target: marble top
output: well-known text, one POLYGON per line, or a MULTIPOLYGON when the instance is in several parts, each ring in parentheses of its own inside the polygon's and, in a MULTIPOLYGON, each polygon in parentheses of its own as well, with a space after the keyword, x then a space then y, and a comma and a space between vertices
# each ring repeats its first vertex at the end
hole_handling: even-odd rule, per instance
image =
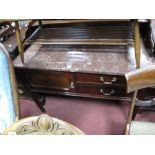
MULTIPOLYGON (((93 47, 77 47, 56 47, 52 45, 33 45, 33 44, 25 51, 24 56, 25 60, 24 64, 22 64, 19 56, 14 60, 14 65, 16 68, 37 69, 45 70, 60 71, 78 72, 93 73, 97 73, 118 74, 123 74, 130 71, 135 69, 136 67, 135 58, 134 47, 132 46, 104 46, 100 47, 98 46, 91 48, 93 47)), ((154 64, 154 58, 148 56, 146 51, 145 51, 143 45, 141 48, 141 67, 143 67, 154 64)))

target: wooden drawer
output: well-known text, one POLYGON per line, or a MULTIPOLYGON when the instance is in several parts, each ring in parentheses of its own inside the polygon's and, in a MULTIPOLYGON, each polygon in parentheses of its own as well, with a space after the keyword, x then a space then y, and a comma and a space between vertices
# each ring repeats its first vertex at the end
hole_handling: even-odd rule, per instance
POLYGON ((72 88, 74 88, 73 79, 73 75, 69 73, 63 72, 56 72, 40 71, 36 71, 36 70, 32 72, 26 71, 24 71, 24 75, 26 79, 29 83, 32 88, 42 88, 53 89, 68 90, 72 88))
POLYGON ((118 76, 94 74, 82 73, 62 72, 58 72, 43 70, 21 70, 19 69, 15 71, 17 72, 16 73, 21 76, 19 77, 24 80, 24 84, 28 83, 30 85, 30 89, 32 92, 41 93, 57 94, 81 96, 99 97, 104 98, 104 97, 113 98, 117 98, 126 97, 130 96, 126 93, 126 88, 125 81, 123 76, 118 76), (113 81, 112 80, 115 76, 117 80, 113 81), (104 77, 105 81, 102 81, 102 77, 104 77))
POLYGON ((18 85, 17 90, 18 93, 20 97, 24 97, 31 98, 31 95, 23 85, 18 85))
POLYGON ((77 89, 77 93, 92 95, 108 96, 115 96, 122 97, 129 96, 126 92, 126 87, 124 86, 106 86, 102 87, 92 86, 77 86, 76 91, 77 89))
POLYGON ((114 75, 108 75, 102 74, 104 75, 98 74, 84 74, 78 73, 80 74, 76 74, 76 79, 77 83, 94 84, 110 85, 113 84, 126 85, 126 81, 124 76, 114 75))

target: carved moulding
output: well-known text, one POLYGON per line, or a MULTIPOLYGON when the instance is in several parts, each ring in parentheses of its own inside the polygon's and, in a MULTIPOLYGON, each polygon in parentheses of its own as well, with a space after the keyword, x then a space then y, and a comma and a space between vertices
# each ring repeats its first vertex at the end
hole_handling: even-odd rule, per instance
POLYGON ((80 135, 84 134, 83 132, 74 126, 69 123, 66 122, 58 119, 57 118, 49 117, 48 115, 44 114, 39 116, 30 117, 23 119, 22 119, 9 127, 9 128, 4 131, 4 134, 9 134, 26 135, 80 135))

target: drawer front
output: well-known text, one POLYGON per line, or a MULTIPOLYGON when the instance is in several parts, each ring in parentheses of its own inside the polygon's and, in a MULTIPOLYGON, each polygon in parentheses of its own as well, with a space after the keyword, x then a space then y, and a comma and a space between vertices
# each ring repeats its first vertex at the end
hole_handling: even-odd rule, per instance
POLYGON ((63 90, 68 90, 74 87, 73 81, 73 77, 72 74, 60 72, 51 72, 39 71, 36 71, 32 72, 24 72, 24 76, 25 74, 26 79, 30 84, 31 87, 38 88, 46 88, 51 89, 51 88, 63 90))
POLYGON ((31 96, 30 92, 28 92, 26 88, 24 86, 20 85, 18 85, 18 87, 17 91, 20 97, 31 98, 31 96))
POLYGON ((81 83, 94 84, 100 84, 109 85, 113 84, 126 85, 126 81, 124 76, 114 75, 107 75, 103 74, 105 75, 95 74, 76 74, 76 79, 77 83, 81 83))
POLYGON ((129 96, 126 92, 126 87, 124 86, 107 86, 103 87, 89 86, 77 86, 77 93, 87 94, 89 95, 93 95, 108 96, 115 96, 124 97, 129 96))

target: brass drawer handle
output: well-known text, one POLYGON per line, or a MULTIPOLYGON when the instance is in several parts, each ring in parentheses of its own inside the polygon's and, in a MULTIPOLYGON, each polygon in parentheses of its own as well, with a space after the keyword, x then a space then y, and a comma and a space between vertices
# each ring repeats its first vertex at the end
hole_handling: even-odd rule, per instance
POLYGON ((115 92, 115 90, 111 90, 109 93, 104 91, 103 89, 100 89, 100 91, 103 95, 108 96, 110 96, 114 94, 115 92))
POLYGON ((18 89, 18 94, 23 94, 25 92, 21 89, 18 89))
POLYGON ((104 77, 100 77, 100 81, 104 83, 102 84, 111 84, 116 82, 117 78, 115 77, 113 77, 111 81, 105 81, 104 77))
POLYGON ((71 89, 75 88, 74 82, 71 82, 70 84, 70 88, 73 88, 71 89))

